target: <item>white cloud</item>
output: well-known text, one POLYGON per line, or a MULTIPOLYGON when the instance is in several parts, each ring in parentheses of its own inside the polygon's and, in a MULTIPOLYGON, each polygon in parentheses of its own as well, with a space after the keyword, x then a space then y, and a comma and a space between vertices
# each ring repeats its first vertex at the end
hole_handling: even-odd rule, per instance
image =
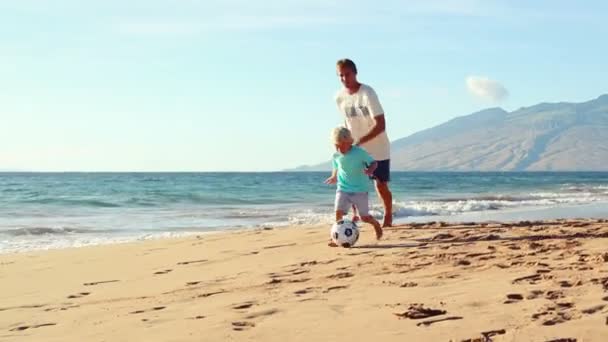
POLYGON ((480 99, 496 103, 506 98, 509 94, 508 90, 501 84, 496 81, 483 76, 470 76, 466 78, 466 84, 469 92, 476 97, 480 99))
POLYGON ((128 22, 120 23, 115 25, 115 30, 121 33, 132 35, 185 35, 200 33, 203 29, 202 25, 173 22, 175 23, 167 22, 147 22, 141 21, 137 22, 133 21, 134 22, 128 22))

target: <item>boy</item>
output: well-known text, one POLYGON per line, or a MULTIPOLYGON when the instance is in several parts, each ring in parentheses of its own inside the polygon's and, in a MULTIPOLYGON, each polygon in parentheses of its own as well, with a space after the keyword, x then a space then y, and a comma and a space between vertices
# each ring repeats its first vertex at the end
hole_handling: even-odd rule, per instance
MULTIPOLYGON (((332 175, 324 182, 327 184, 337 184, 337 190, 335 200, 335 207, 336 221, 341 220, 348 210, 351 205, 357 208, 361 221, 373 224, 378 241, 382 237, 383 233, 381 226, 369 213, 368 202, 368 193, 370 180, 369 176, 373 174, 377 166, 377 162, 362 148, 353 145, 353 139, 350 130, 345 127, 337 127, 332 132, 332 140, 337 151, 333 156, 333 166, 332 175)), ((330 242, 328 246, 337 247, 336 243, 330 242)))

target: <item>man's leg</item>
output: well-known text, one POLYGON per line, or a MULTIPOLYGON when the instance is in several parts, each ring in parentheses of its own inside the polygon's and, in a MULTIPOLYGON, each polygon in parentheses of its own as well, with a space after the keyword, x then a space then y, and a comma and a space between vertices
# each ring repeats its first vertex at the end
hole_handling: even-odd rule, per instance
POLYGON ((388 182, 383 182, 379 180, 376 180, 375 183, 376 190, 380 200, 383 204, 384 210, 384 217, 382 227, 392 227, 392 194, 388 186, 388 182))
POLYGON ((384 160, 378 161, 378 166, 374 173, 375 185, 376 191, 381 202, 382 202, 384 209, 384 218, 383 222, 382 227, 392 227, 392 194, 389 188, 388 184, 390 180, 390 159, 384 160))

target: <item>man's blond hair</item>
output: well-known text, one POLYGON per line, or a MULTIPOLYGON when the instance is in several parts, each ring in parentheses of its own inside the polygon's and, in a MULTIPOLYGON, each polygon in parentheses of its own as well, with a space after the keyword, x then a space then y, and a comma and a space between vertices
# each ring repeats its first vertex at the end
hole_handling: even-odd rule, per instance
POLYGON ((333 129, 332 134, 332 141, 333 143, 337 143, 348 140, 352 141, 352 136, 351 132, 348 128, 341 126, 333 129))

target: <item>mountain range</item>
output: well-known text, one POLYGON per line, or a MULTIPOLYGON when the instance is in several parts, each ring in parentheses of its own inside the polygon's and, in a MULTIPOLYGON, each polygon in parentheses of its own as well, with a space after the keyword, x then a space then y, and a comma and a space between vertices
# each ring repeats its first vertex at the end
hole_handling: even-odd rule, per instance
MULTIPOLYGON (((576 103, 563 102, 555 103, 543 103, 509 112, 501 108, 491 108, 453 119, 439 125, 391 142, 391 169, 406 171, 608 171, 608 93, 588 102, 576 103)), ((329 162, 323 162, 316 165, 297 167, 295 171, 330 170, 329 162)))

